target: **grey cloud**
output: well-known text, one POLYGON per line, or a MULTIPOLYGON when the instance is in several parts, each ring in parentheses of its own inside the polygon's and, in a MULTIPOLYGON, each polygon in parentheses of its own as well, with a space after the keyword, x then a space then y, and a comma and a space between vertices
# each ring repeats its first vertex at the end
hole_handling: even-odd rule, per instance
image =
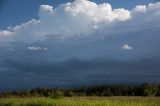
POLYGON ((146 81, 147 82, 156 82, 160 81, 159 75, 160 75, 159 71, 160 67, 160 65, 159 67, 160 62, 158 58, 150 59, 145 59, 137 61, 131 62, 126 62, 116 61, 111 59, 105 58, 107 59, 96 59, 85 61, 87 60, 71 59, 64 61, 52 62, 48 62, 46 63, 40 62, 36 63, 31 61, 24 61, 8 60, 4 61, 3 65, 0 67, 7 67, 8 69, 7 71, 1 72, 1 86, 6 87, 3 83, 8 81, 8 86, 10 86, 10 88, 14 88, 10 84, 14 83, 14 87, 18 87, 23 88, 24 85, 30 88, 37 86, 53 86, 51 87, 58 86, 63 86, 67 87, 70 85, 78 86, 87 84, 106 83, 141 83, 146 81), (6 80, 4 77, 6 77, 7 76, 6 80), (23 84, 21 83, 26 82, 23 84))

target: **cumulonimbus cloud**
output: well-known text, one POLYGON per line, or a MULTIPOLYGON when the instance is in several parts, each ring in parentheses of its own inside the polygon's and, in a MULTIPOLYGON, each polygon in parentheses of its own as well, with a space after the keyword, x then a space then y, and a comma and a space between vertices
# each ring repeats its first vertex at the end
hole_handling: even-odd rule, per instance
POLYGON ((73 83, 78 85, 81 83, 95 83, 96 81, 105 82, 116 81, 120 82, 129 81, 146 82, 159 81, 160 79, 159 75, 160 63, 160 29, 160 2, 155 3, 151 3, 147 5, 139 5, 132 9, 128 10, 123 8, 113 9, 111 5, 107 3, 101 4, 97 4, 88 0, 75 0, 74 2, 58 5, 60 6, 55 7, 48 5, 40 5, 38 14, 39 18, 30 20, 19 25, 14 26, 10 26, 4 30, 0 30, 0 86, 7 87, 6 83, 10 85, 11 88, 18 86, 22 87, 22 85, 33 87, 36 83, 40 86, 48 84, 49 82, 54 83, 57 87, 60 83, 61 80, 64 85, 73 83), (24 84, 24 77, 26 82, 24 84))
MULTIPOLYGON (((114 9, 113 10, 111 5, 107 3, 99 4, 86 0, 75 0, 74 2, 70 3, 62 4, 57 7, 53 8, 53 6, 47 5, 42 5, 40 6, 38 16, 39 14, 39 19, 33 19, 29 21, 13 27, 9 26, 6 30, 1 30, 0 33, 0 41, 1 43, 9 39, 31 43, 38 41, 45 40, 47 35, 58 35, 59 38, 63 38, 63 39, 67 37, 74 36, 90 35, 98 31, 102 31, 107 35, 111 35, 115 33, 125 33, 129 31, 133 31, 134 32, 138 30, 143 30, 143 29, 152 27, 152 25, 148 25, 152 22, 159 22, 160 13, 159 8, 160 10, 160 2, 155 3, 151 3, 147 6, 143 5, 139 5, 132 9, 133 10, 129 10, 122 8, 114 9), (141 26, 137 29, 138 24, 139 25, 141 26), (119 30, 114 30, 114 29, 118 29, 119 30), (128 27, 123 27, 126 26, 128 27), (101 30, 104 29, 106 30, 101 30)), ((157 24, 153 26, 160 26, 159 24, 157 24)))

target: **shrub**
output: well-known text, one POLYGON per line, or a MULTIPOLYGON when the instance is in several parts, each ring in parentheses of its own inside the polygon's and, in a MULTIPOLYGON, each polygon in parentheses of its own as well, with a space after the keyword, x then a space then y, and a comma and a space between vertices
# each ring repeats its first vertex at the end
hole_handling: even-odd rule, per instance
POLYGON ((51 92, 50 97, 56 99, 64 97, 64 92, 59 90, 55 90, 51 92))

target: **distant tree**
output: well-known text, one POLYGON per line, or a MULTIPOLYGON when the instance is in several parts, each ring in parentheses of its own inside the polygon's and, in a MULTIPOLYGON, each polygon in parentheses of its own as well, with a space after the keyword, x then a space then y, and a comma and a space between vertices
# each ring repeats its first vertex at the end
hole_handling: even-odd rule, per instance
POLYGON ((107 85, 97 86, 83 87, 71 89, 62 89, 54 88, 50 89, 44 88, 39 88, 33 89, 29 91, 25 90, 17 91, 12 91, 0 92, 0 97, 8 97, 12 96, 27 97, 31 96, 40 97, 47 97, 56 98, 60 98, 64 96, 68 97, 77 96, 160 96, 160 84, 154 84, 144 83, 146 84, 138 85, 107 85))

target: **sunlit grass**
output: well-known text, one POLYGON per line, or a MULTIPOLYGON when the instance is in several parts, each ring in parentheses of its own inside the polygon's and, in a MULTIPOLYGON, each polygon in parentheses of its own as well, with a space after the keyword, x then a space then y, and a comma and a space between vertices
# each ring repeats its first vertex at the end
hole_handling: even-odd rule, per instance
POLYGON ((45 98, 1 98, 0 101, 0 106, 160 106, 160 98, 158 98, 152 97, 154 98, 148 97, 107 97, 109 98, 105 97, 74 97, 70 98, 63 98, 59 99, 45 98))

